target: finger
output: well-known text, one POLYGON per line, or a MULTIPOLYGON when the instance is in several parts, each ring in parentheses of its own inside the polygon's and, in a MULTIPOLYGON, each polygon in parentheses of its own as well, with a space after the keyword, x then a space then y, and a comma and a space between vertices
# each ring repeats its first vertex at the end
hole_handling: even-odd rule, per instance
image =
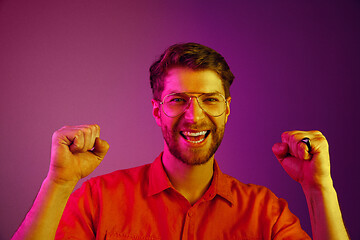
POLYGON ((75 136, 74 137, 71 145, 70 146, 70 150, 73 152, 86 152, 92 149, 94 144, 95 139, 92 139, 92 133, 91 128, 87 126, 88 127, 83 126, 81 127, 77 126, 72 128, 68 134, 71 139, 71 135, 75 136))
POLYGON ((284 143, 275 143, 272 148, 272 150, 277 159, 281 162, 282 162, 285 157, 288 156, 289 152, 289 148, 288 144, 284 143))
POLYGON ((311 142, 311 154, 313 155, 317 154, 321 152, 328 152, 329 150, 328 142, 327 142, 326 138, 322 135, 318 135, 310 140, 311 142))
POLYGON ((90 147, 91 145, 91 131, 90 129, 85 127, 86 128, 81 128, 80 131, 82 131, 84 135, 84 145, 82 149, 80 150, 83 152, 85 152, 91 149, 90 147))
POLYGON ((85 152, 90 150, 94 147, 95 141, 100 135, 100 127, 96 124, 91 125, 66 126, 65 126, 54 133, 52 137, 52 142, 54 145, 61 144, 67 145, 70 149, 71 152, 85 152))
POLYGON ((95 129, 95 139, 100 137, 100 126, 96 124, 93 125, 95 129))
POLYGON ((295 133, 299 131, 286 131, 288 132, 284 132, 281 136, 282 142, 287 144, 289 148, 288 153, 289 151, 289 155, 297 157, 297 152, 293 150, 296 149, 294 146, 292 138, 295 133))
POLYGON ((304 161, 298 158, 291 156, 286 156, 280 163, 285 171, 289 174, 288 175, 292 177, 295 181, 300 182, 302 177, 302 175, 298 173, 301 172, 301 168, 302 164, 304 161))
POLYGON ((87 150, 92 150, 94 147, 96 138, 99 138, 100 136, 100 129, 98 125, 96 124, 92 124, 94 125, 89 125, 89 127, 91 131, 91 138, 89 144, 89 149, 87 150))
POLYGON ((96 136, 96 130, 94 125, 90 125, 87 127, 88 135, 88 140, 86 148, 88 148, 85 150, 89 151, 93 149, 94 147, 96 136))
POLYGON ((91 124, 92 134, 92 150, 94 147, 96 138, 99 138, 100 136, 100 128, 97 124, 93 124, 92 126, 91 124))
POLYGON ((312 157, 308 147, 306 143, 305 143, 300 140, 297 145, 297 153, 300 159, 307 160, 311 160, 312 157))
POLYGON ((90 150, 94 148, 95 140, 98 135, 97 130, 95 125, 83 125, 80 129, 84 134, 84 146, 82 150, 82 152, 85 152, 90 150))
POLYGON ((102 160, 108 151, 109 149, 109 144, 104 140, 99 139, 101 138, 96 138, 94 146, 94 149, 92 151, 95 155, 99 157, 100 160, 102 160))
POLYGON ((309 138, 310 139, 312 135, 312 133, 303 131, 289 131, 291 132, 286 132, 282 134, 282 141, 288 144, 290 149, 289 150, 290 155, 291 155, 302 160, 309 160, 311 159, 311 155, 309 151, 308 150, 307 146, 304 142, 300 141, 305 138, 309 138))
POLYGON ((72 140, 70 135, 69 137, 72 142, 70 145, 70 151, 74 153, 77 152, 82 152, 82 150, 84 147, 85 142, 84 135, 83 131, 79 130, 73 135, 73 136, 72 140))
POLYGON ((310 150, 305 142, 302 141, 303 139, 308 138, 310 142, 310 140, 312 137, 311 133, 302 131, 298 131, 291 136, 291 144, 292 152, 294 153, 293 157, 294 156, 302 160, 311 160, 312 157, 310 153, 310 150))

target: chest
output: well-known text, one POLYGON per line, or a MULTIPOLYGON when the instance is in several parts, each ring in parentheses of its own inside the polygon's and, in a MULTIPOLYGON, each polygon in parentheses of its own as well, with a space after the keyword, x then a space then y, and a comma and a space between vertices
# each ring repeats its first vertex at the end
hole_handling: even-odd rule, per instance
POLYGON ((99 208, 98 216, 95 220, 96 225, 97 239, 196 239, 270 239, 271 225, 271 221, 263 221, 264 218, 254 214, 254 208, 246 208, 232 204, 218 196, 206 201, 201 199, 195 204, 192 207, 187 200, 180 195, 174 194, 163 194, 149 198, 128 200, 119 202, 115 201, 99 208))

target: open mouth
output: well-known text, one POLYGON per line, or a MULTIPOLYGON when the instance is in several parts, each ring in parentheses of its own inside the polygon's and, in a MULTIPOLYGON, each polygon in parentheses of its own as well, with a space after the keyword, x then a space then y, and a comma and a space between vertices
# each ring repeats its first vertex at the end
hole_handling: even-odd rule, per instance
POLYGON ((180 131, 180 135, 187 141, 191 143, 197 144, 203 142, 207 137, 210 133, 210 131, 208 130, 204 131, 194 132, 184 131, 180 131))

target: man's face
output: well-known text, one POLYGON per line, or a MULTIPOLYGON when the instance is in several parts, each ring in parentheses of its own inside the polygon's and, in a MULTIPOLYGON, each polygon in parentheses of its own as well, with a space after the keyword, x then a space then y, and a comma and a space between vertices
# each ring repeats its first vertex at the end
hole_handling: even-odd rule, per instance
MULTIPOLYGON (((153 99, 153 112, 158 125, 161 127, 165 143, 164 151, 169 151, 175 157, 181 161, 189 165, 196 165, 203 164, 210 160, 213 156, 220 144, 224 134, 224 130, 230 110, 229 106, 231 99, 229 96, 225 112, 221 116, 213 117, 202 110, 195 98, 192 98, 189 108, 182 114, 174 118, 166 116, 163 112, 158 102, 153 99)), ((164 91, 162 92, 161 101, 167 95, 171 93, 199 93, 194 95, 198 96, 202 93, 212 93, 217 92, 225 95, 221 80, 215 71, 209 70, 194 70, 187 68, 179 68, 171 68, 165 78, 164 91)))

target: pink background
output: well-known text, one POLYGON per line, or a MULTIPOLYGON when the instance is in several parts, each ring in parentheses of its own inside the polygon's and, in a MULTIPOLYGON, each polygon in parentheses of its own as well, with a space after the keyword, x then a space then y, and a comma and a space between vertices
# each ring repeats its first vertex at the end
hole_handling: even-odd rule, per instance
POLYGON ((333 177, 346 224, 353 239, 360 239, 359 210, 359 150, 360 12, 359 0, 317 1, 244 1, 183 1, 161 0, 151 1, 114 0, 104 1, 84 0, 40 1, 0 0, 0 68, 1 134, 0 155, 1 159, 0 178, 0 239, 9 239, 31 206, 48 168, 52 133, 64 125, 98 123, 102 128, 101 136, 111 144, 110 151, 101 165, 90 177, 151 162, 163 149, 162 135, 151 114, 151 93, 148 74, 148 67, 164 49, 173 43, 192 41, 207 45, 219 51, 227 60, 236 78, 231 89, 232 97, 231 113, 224 140, 216 156, 223 171, 243 181, 267 186, 277 195, 288 200, 291 209, 300 219, 305 231, 311 232, 307 207, 300 185, 288 177, 272 154, 271 148, 283 131, 296 129, 307 130, 317 129, 323 132, 330 144, 333 177))

